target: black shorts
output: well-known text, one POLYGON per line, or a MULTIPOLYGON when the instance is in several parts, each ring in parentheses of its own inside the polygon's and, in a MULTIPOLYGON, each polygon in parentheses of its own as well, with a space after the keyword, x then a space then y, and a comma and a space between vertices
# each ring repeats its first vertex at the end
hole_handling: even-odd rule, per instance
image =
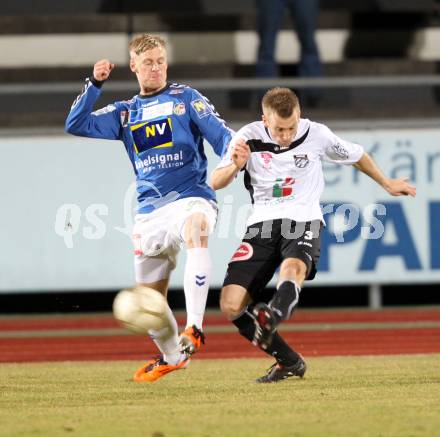
POLYGON ((296 258, 302 260, 307 266, 306 280, 311 280, 315 277, 317 264, 320 253, 320 237, 322 226, 321 220, 305 222, 297 222, 286 219, 278 219, 276 220, 257 223, 248 227, 242 242, 229 263, 223 286, 234 284, 240 285, 247 289, 254 301, 271 279, 283 260, 287 258, 296 258))

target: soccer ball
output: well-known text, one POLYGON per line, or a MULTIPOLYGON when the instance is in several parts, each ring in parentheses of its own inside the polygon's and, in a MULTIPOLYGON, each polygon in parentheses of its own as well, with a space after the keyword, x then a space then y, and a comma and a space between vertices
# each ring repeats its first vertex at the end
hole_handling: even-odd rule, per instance
POLYGON ((153 289, 145 287, 135 287, 135 288, 121 290, 116 296, 113 303, 113 313, 115 318, 126 328, 134 333, 143 334, 147 334, 149 330, 159 330, 164 328, 168 325, 166 314, 168 304, 165 297, 160 293, 153 289))

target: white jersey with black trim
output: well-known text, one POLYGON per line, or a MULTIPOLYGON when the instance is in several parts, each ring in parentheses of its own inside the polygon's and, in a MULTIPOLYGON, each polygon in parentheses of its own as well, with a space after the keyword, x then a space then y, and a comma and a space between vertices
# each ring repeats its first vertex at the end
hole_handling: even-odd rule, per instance
POLYGON ((323 216, 320 205, 320 197, 324 188, 324 179, 322 167, 322 160, 328 161, 339 164, 354 164, 362 157, 364 151, 362 146, 343 140, 333 133, 327 126, 305 119, 300 119, 298 130, 293 142, 289 146, 283 147, 272 138, 261 120, 244 126, 234 136, 227 152, 216 168, 221 168, 231 164, 231 151, 235 142, 239 138, 243 138, 251 148, 251 155, 245 167, 244 183, 250 194, 253 205, 253 211, 248 220, 248 226, 262 221, 286 218, 301 222, 309 221, 318 219, 323 221, 323 216))

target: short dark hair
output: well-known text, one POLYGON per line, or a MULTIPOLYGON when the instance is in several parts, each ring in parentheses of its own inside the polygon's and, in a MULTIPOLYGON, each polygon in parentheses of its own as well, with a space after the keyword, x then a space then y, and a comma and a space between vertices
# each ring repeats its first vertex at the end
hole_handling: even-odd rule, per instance
POLYGON ((278 114, 281 118, 287 118, 291 116, 296 108, 299 108, 299 103, 298 98, 292 90, 288 88, 279 87, 275 87, 267 91, 263 97, 262 102, 263 113, 265 109, 271 110, 278 114))

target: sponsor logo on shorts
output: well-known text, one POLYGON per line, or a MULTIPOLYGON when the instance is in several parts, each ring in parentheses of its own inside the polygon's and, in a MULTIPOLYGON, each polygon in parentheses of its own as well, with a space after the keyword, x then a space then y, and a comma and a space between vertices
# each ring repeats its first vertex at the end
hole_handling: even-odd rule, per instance
POLYGON ((297 168, 304 168, 309 164, 309 160, 307 155, 305 154, 301 155, 294 155, 294 162, 297 168))
POLYGON ((242 243, 236 251, 232 257, 231 262, 248 260, 249 259, 253 256, 253 247, 248 243, 242 243))

